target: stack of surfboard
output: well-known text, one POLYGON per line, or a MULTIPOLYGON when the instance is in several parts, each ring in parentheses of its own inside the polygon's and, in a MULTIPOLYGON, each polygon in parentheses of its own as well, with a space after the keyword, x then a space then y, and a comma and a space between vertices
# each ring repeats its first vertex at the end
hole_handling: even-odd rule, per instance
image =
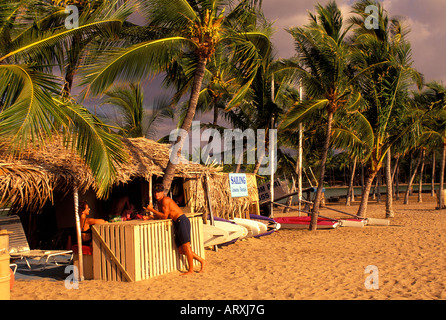
POLYGON ((236 218, 232 220, 227 220, 219 218, 214 218, 214 225, 211 225, 208 219, 208 223, 203 225, 204 246, 224 245, 232 243, 238 240, 245 239, 252 237, 256 237, 256 238, 268 235, 280 228, 280 224, 277 223, 272 219, 260 216, 251 215, 251 219, 236 218))
POLYGON ((268 235, 279 229, 280 229, 280 224, 275 222, 273 219, 261 216, 251 214, 249 219, 236 218, 232 220, 234 222, 239 225, 243 226, 248 229, 248 234, 245 238, 253 237, 258 238, 263 236, 268 235))
POLYGON ((234 223, 232 223, 228 220, 214 218, 214 225, 211 225, 209 219, 207 223, 203 225, 203 234, 204 246, 211 246, 228 244, 237 241, 238 239, 246 237, 248 233, 247 229, 234 223))

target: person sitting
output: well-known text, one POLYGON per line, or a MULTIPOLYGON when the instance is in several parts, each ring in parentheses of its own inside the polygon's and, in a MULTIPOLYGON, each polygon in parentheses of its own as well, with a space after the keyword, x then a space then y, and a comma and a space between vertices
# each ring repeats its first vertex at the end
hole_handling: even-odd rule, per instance
POLYGON ((83 200, 82 199, 79 203, 78 207, 80 212, 81 212, 80 222, 81 226, 81 236, 83 244, 84 245, 91 245, 92 238, 92 234, 91 225, 107 223, 108 222, 102 219, 89 218, 88 216, 90 213, 90 208, 87 202, 83 200))
POLYGON ((115 217, 121 217, 122 221, 130 220, 133 218, 132 216, 135 210, 135 206, 130 202, 129 196, 125 195, 114 199, 112 207, 112 216, 115 217))

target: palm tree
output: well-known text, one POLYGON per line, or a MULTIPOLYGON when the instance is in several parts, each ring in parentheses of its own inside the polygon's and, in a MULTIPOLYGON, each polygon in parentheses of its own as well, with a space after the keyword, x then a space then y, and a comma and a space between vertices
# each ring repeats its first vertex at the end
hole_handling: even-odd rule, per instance
POLYGON ((444 178, 446 162, 446 88, 441 84, 437 82, 432 82, 427 84, 425 89, 421 94, 421 102, 424 106, 426 112, 422 120, 424 130, 421 138, 425 141, 428 141, 435 146, 440 146, 442 151, 441 167, 440 172, 440 188, 438 194, 438 205, 437 209, 442 209, 444 206, 444 201, 442 191, 444 188, 444 178))
MULTIPOLYGON (((154 0, 150 1, 141 1, 142 12, 148 19, 150 26, 162 31, 162 38, 140 43, 128 48, 108 50, 85 69, 86 76, 85 83, 89 85, 87 89, 93 96, 106 91, 116 79, 134 81, 164 71, 176 60, 183 56, 188 55, 192 61, 189 70, 193 76, 193 81, 190 92, 189 107, 181 128, 185 132, 189 132, 194 117, 207 63, 213 59, 216 49, 221 46, 225 48, 228 59, 232 64, 245 72, 246 84, 241 86, 239 94, 245 93, 255 75, 257 66, 263 61, 259 49, 269 50, 269 40, 267 34, 256 29, 257 6, 250 1, 243 0, 231 11, 226 14, 225 9, 230 8, 227 1, 221 0, 154 0)), ((176 166, 171 158, 165 170, 163 181, 165 191, 170 188, 176 166)), ((180 135, 176 143, 174 158, 180 154, 184 141, 184 137, 180 135)), ((233 99, 232 104, 238 103, 238 99, 233 99)))
POLYGON ((128 86, 117 86, 105 92, 105 98, 102 103, 103 106, 109 104, 117 107, 122 117, 122 122, 120 126, 120 135, 133 138, 138 137, 147 137, 154 138, 156 131, 157 122, 167 118, 174 119, 174 111, 170 104, 166 104, 164 100, 159 100, 154 106, 152 110, 147 111, 144 105, 144 93, 141 84, 130 83, 128 86))
POLYGON ((325 138, 321 159, 318 188, 315 200, 310 227, 311 231, 316 229, 324 182, 325 172, 325 166, 329 150, 333 118, 336 112, 344 108, 352 108, 359 102, 360 96, 354 90, 348 65, 349 55, 349 47, 346 40, 347 28, 345 28, 341 12, 335 2, 330 2, 324 7, 320 5, 316 6, 317 15, 310 14, 310 24, 302 28, 293 28, 288 31, 294 38, 300 66, 296 68, 300 71, 300 78, 309 100, 303 103, 299 103, 289 110, 281 124, 281 128, 294 128, 310 114, 322 109, 327 112, 325 138))
MULTIPOLYGON (((110 37, 102 33, 101 30, 95 30, 87 34, 74 36, 71 40, 68 51, 66 47, 57 48, 56 55, 58 62, 58 66, 63 73, 64 81, 64 85, 62 91, 64 96, 70 96, 72 89, 75 77, 81 65, 81 63, 88 51, 88 47, 95 41, 107 41, 110 37)), ((65 1, 76 5, 79 11, 79 25, 85 25, 89 24, 93 25, 107 21, 110 23, 116 23, 116 20, 121 21, 120 27, 131 13, 129 10, 123 10, 126 6, 120 5, 123 0, 109 0, 81 1, 76 0, 72 1, 65 1)), ((121 28, 117 28, 114 32, 113 37, 117 37, 121 28)), ((62 6, 61 10, 65 10, 62 6)))
MULTIPOLYGON (((13 153, 19 153, 28 147, 29 143, 44 145, 47 139, 60 134, 65 136, 66 146, 75 149, 90 167, 96 178, 99 196, 106 196, 116 171, 115 163, 124 161, 126 157, 119 139, 105 127, 83 107, 69 100, 60 99, 61 78, 51 74, 53 64, 55 48, 64 46, 68 48, 73 38, 96 32, 105 35, 112 36, 122 23, 123 20, 117 17, 112 21, 103 21, 92 24, 82 25, 75 29, 53 28, 35 29, 35 27, 46 23, 45 17, 48 13, 47 6, 41 6, 41 1, 29 0, 0 2, 0 147, 13 153)), ((122 17, 127 16, 130 11, 126 6, 121 11, 122 17)), ((50 14, 61 14, 56 11, 50 14)))
MULTIPOLYGON (((206 68, 205 75, 197 104, 197 111, 203 114, 208 112, 213 111, 213 118, 212 123, 206 127, 215 127, 221 114, 243 83, 242 79, 243 75, 238 73, 238 70, 231 65, 221 47, 216 49, 213 59, 208 62, 206 68)), ((168 88, 173 87, 176 91, 172 99, 171 105, 178 104, 183 96, 190 90, 193 82, 193 75, 190 71, 191 60, 188 56, 178 61, 168 68, 163 84, 168 88)), ((181 126, 188 110, 188 100, 181 104, 181 113, 178 126, 181 126)))
POLYGON ((414 124, 414 119, 409 116, 408 95, 408 87, 415 82, 421 86, 421 77, 411 66, 411 52, 410 43, 405 39, 406 33, 400 21, 388 17, 381 4, 370 0, 357 1, 353 6, 355 17, 351 19, 355 27, 354 29, 352 62, 360 76, 356 78, 365 102, 364 107, 361 111, 369 122, 373 132, 374 140, 368 168, 368 176, 366 180, 358 213, 359 216, 365 216, 371 186, 376 175, 381 168, 388 151, 399 139, 410 131, 418 129, 414 124), (367 29, 364 22, 368 17, 364 9, 369 5, 375 5, 379 10, 379 29, 367 29))

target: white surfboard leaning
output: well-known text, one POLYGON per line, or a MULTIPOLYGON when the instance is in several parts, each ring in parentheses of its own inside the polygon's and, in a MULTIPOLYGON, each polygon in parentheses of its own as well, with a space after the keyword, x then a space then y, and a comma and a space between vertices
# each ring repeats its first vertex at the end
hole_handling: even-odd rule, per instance
POLYGON ((267 228, 265 224, 261 224, 264 226, 259 225, 261 222, 254 221, 254 220, 238 218, 234 218, 234 219, 230 221, 234 221, 237 224, 242 226, 248 229, 248 233, 247 237, 251 237, 256 236, 266 231, 267 228))
POLYGON ((213 226, 209 224, 203 224, 203 243, 205 247, 217 245, 222 243, 227 242, 228 236, 229 238, 228 232, 216 226, 213 226))
POLYGON ((209 220, 208 223, 203 225, 203 234, 204 246, 211 246, 223 244, 230 242, 237 239, 246 237, 248 233, 247 229, 239 225, 224 221, 214 221, 214 225, 210 225, 209 220))
POLYGON ((228 221, 229 222, 223 221, 214 221, 215 226, 216 226, 228 232, 228 237, 230 242, 231 241, 238 238, 243 238, 247 236, 248 232, 247 228, 244 227, 237 224, 232 223, 228 221))

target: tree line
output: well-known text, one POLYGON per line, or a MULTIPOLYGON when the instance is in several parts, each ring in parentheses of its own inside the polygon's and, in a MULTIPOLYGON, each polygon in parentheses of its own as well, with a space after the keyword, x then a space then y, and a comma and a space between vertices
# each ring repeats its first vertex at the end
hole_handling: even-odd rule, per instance
MULTIPOLYGON (((64 0, 0 0, 0 141, 2 150, 15 154, 22 152, 31 144, 44 144, 51 137, 62 135, 67 147, 75 149, 90 167, 97 181, 99 195, 106 198, 116 172, 116 164, 128 160, 119 136, 149 136, 161 118, 176 119, 178 127, 188 133, 195 115, 212 111, 213 121, 205 126, 223 130, 219 118, 239 129, 279 129, 279 169, 295 176, 297 161, 285 150, 295 149, 302 140, 304 164, 314 168, 315 185, 323 186, 326 178, 326 166, 333 150, 347 155, 353 166, 363 166, 365 171, 363 195, 358 212, 359 216, 366 216, 368 196, 377 175, 384 166, 389 186, 398 166, 407 155, 420 154, 414 167, 420 169, 425 157, 436 157, 440 163, 439 182, 443 191, 446 144, 445 87, 439 82, 425 80, 421 73, 414 69, 407 26, 400 20, 389 16, 381 3, 370 0, 358 0, 351 6, 352 18, 345 19, 334 0, 325 5, 316 4, 314 12, 309 12, 307 25, 287 29, 295 44, 296 55, 289 59, 276 59, 271 37, 275 27, 264 15, 260 0, 225 1, 221 0, 64 0), (144 104, 143 82, 156 76, 162 77, 163 85, 172 90, 173 95, 164 97, 149 111, 144 104), (120 111, 120 123, 111 123, 109 119, 102 119, 82 105, 89 99, 99 97, 102 104, 115 105, 120 111), (79 8, 78 28, 67 29, 65 25, 67 4, 79 8), (371 28, 365 23, 369 16, 366 9, 370 4, 377 8, 378 28, 371 28), (131 21, 135 13, 145 22, 137 24, 131 21)), ((310 229, 315 229, 323 190, 318 187, 310 229)), ((164 188, 169 190, 176 167, 169 161, 163 180, 164 188)), ((255 166, 231 169, 257 172, 261 162, 259 158, 255 166)), ((440 193, 438 197, 438 208, 445 207, 440 193)), ((387 204, 387 214, 392 215, 391 203, 387 204)), ((179 136, 177 142, 181 147, 185 137, 179 136)))

